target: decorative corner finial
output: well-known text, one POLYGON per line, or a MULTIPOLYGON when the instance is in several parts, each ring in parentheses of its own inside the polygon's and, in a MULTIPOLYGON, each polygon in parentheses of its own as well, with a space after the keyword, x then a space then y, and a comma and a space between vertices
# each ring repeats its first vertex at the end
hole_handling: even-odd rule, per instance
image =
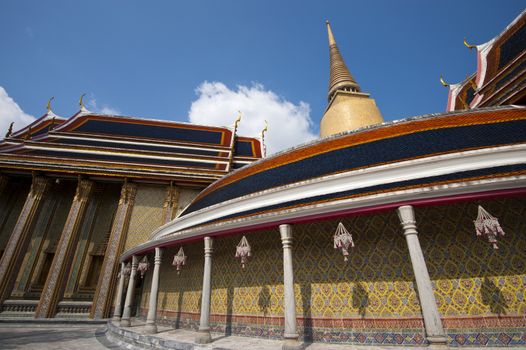
POLYGON ((465 46, 471 50, 471 49, 476 48, 476 45, 472 45, 468 43, 466 38, 465 37, 463 42, 465 46))
POLYGON ((268 123, 266 119, 265 122, 265 126, 261 132, 261 136, 262 148, 263 157, 266 157, 266 153, 267 153, 266 149, 265 140, 265 134, 268 130, 268 123))
POLYGON ((86 94, 84 92, 80 97, 79 101, 79 105, 81 110, 85 109, 85 106, 83 102, 83 99, 86 94))
POLYGON ((51 112, 51 101, 55 99, 54 98, 53 95, 48 101, 46 107, 47 111, 50 112, 51 112))
POLYGON ((443 85, 441 86, 448 87, 451 85, 447 83, 446 83, 443 78, 441 74, 440 77, 440 83, 443 85))
POLYGON ((238 115, 236 120, 235 121, 234 125, 234 129, 237 129, 238 125, 241 120, 242 113, 240 112, 242 111, 238 111, 238 115))
POLYGON ((261 134, 261 135, 263 139, 265 134, 268 130, 268 123, 266 119, 265 121, 265 127, 262 129, 261 134))
POLYGON ((14 122, 11 122, 9 126, 6 134, 5 137, 6 138, 10 137, 13 131, 13 128, 14 122))

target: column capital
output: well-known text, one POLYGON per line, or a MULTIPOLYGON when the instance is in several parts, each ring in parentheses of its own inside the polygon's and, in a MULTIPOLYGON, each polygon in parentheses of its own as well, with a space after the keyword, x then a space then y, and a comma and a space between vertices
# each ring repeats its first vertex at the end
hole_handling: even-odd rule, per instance
POLYGON ((154 265, 160 265, 162 261, 162 255, 163 249, 156 246, 155 251, 154 265))
POLYGON ((89 199, 91 192, 93 188, 94 182, 90 180, 86 179, 79 179, 77 186, 76 191, 74 198, 74 201, 80 201, 85 202, 89 199))
POLYGON ((408 205, 398 207, 397 211, 399 219, 405 235, 417 234, 416 225, 415 215, 413 206, 408 205))
POLYGON ((292 226, 289 224, 281 224, 283 225, 279 225, 279 229, 282 243, 283 244, 283 248, 290 248, 292 244, 293 239, 292 226))
POLYGON ((138 267, 139 259, 139 257, 135 255, 132 256, 132 261, 131 265, 132 271, 136 271, 138 267))
POLYGON ((179 189, 178 187, 174 185, 169 185, 171 186, 167 186, 166 190, 165 199, 163 205, 164 208, 173 207, 177 205, 177 201, 179 193, 179 189))
POLYGON ((206 237, 204 237, 204 246, 205 256, 210 256, 213 252, 213 238, 208 236, 206 237))
POLYGON ((32 182, 32 184, 30 190, 30 196, 34 199, 38 199, 42 198, 42 197, 48 189, 51 182, 49 178, 46 178, 42 176, 34 176, 32 182))
POLYGON ((132 183, 130 183, 126 180, 123 184, 119 201, 119 204, 123 204, 134 203, 135 198, 137 190, 137 185, 132 183))

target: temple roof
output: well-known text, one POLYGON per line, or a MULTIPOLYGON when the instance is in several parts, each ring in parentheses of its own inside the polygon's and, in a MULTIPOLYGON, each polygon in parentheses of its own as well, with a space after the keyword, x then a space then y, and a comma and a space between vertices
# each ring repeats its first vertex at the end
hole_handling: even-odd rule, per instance
POLYGON ((177 219, 153 231, 150 241, 125 252, 121 259, 126 260, 132 254, 141 254, 155 247, 169 246, 197 239, 206 235, 224 235, 274 227, 281 223, 292 224, 342 216, 346 213, 357 213, 391 209, 404 204, 425 205, 481 196, 494 196, 498 193, 523 189, 526 182, 526 137, 523 131, 526 127, 526 107, 506 106, 420 116, 369 127, 304 144, 255 162, 220 179, 201 192, 177 219))
POLYGON ((498 35, 484 44, 476 45, 470 45, 465 40, 465 45, 471 49, 475 48, 477 52, 477 73, 469 79, 469 84, 465 84, 467 80, 457 84, 450 85, 450 95, 448 101, 447 111, 469 108, 514 104, 526 104, 526 9, 498 35), (469 100, 465 104, 458 98, 465 94, 463 98, 469 100))
POLYGON ((84 109, 67 120, 49 112, 26 127, 13 133, 0 144, 0 167, 15 168, 23 170, 62 171, 102 175, 165 179, 186 182, 208 183, 224 175, 233 169, 239 168, 261 157, 261 141, 256 138, 234 136, 233 129, 226 127, 217 127, 131 117, 103 115, 90 112, 84 109))

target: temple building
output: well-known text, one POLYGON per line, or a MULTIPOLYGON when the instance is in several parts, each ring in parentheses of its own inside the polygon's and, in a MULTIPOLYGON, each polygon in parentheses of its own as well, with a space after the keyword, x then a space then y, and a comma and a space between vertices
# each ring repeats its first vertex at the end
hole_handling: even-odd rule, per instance
POLYGON ((54 115, 49 104, 47 113, 26 127, 16 132, 9 131, 0 147, 0 189, 2 193, 0 204, 0 301, 2 305, 1 317, 74 318, 106 318, 111 315, 113 296, 119 264, 119 255, 124 251, 147 241, 151 232, 177 216, 201 190, 224 175, 261 157, 263 149, 260 140, 236 135, 237 121, 234 128, 222 128, 137 118, 94 114, 85 108, 81 99, 79 112, 68 119, 54 115))
POLYGON ((81 103, 80 112, 66 120, 50 111, 26 128, 7 135, 0 147, 0 252, 0 317, 108 319, 108 332, 123 342, 137 340, 132 322, 144 322, 143 331, 156 335, 158 324, 195 331, 195 343, 211 343, 213 334, 282 339, 283 349, 301 349, 304 342, 441 347, 526 345, 526 88, 526 10, 500 34, 484 45, 466 45, 478 51, 478 71, 463 82, 449 86, 447 112, 385 122, 373 98, 362 91, 339 52, 331 27, 327 22, 330 62, 328 105, 320 124, 321 139, 266 157, 262 138, 237 137, 237 121, 231 129, 126 117, 92 114, 81 103))

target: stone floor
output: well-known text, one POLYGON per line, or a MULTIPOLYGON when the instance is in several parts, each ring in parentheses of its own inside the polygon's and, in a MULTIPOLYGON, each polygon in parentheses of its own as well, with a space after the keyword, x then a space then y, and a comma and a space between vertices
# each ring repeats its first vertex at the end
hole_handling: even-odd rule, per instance
MULTIPOLYGON (((69 350, 86 349, 90 350, 119 349, 137 350, 142 349, 167 349, 165 348, 192 350, 216 349, 227 350, 260 350, 281 349, 281 341, 273 340, 221 335, 217 334, 213 335, 213 343, 204 345, 197 345, 193 342, 197 334, 190 331, 159 326, 159 333, 155 335, 147 335, 144 331, 144 323, 134 320, 131 327, 121 328, 114 324, 107 325, 85 324, 64 324, 32 323, 28 324, 18 323, 0 323, 0 349, 8 349, 69 350), (120 332, 120 336, 115 336, 116 332, 120 332), (113 332, 108 332, 108 328, 113 329, 113 332)), ((401 350, 403 347, 381 347, 315 343, 303 345, 305 350, 401 350)), ((428 347, 411 347, 412 350, 432 350, 428 347)), ((486 350, 502 350, 505 348, 482 348, 486 350)), ((465 349, 473 350, 478 349, 472 347, 465 349)))
POLYGON ((0 326, 0 349, 14 349, 57 350, 85 350, 83 349, 94 350, 121 349, 121 347, 109 342, 105 336, 106 326, 102 325, 74 325, 70 326, 66 325, 53 325, 45 324, 41 325, 33 324, 6 324, 2 323, 0 326))
MULTIPOLYGON (((219 334, 212 334, 213 343, 205 345, 198 345, 194 343, 197 333, 191 331, 169 327, 159 326, 157 335, 147 335, 144 330, 144 322, 137 320, 133 320, 131 327, 120 328, 115 324, 112 325, 121 330, 128 331, 128 336, 143 336, 140 338, 147 338, 155 344, 161 344, 160 340, 166 341, 166 344, 181 344, 169 348, 202 350, 206 349, 237 350, 260 350, 281 349, 282 342, 278 340, 274 340, 244 337, 234 336, 227 336, 219 334)), ((352 345, 317 343, 303 344, 303 349, 308 350, 398 350, 407 349, 400 346, 374 346, 352 345)), ((463 349, 476 350, 504 350, 505 348, 486 347, 482 348, 472 347, 463 349)), ((435 347, 415 347, 408 347, 412 350, 431 350, 435 347)), ((447 347, 440 347, 436 349, 444 349, 447 347)), ((130 347, 135 350, 139 348, 130 347)), ((517 347, 512 349, 518 349, 517 347)))

